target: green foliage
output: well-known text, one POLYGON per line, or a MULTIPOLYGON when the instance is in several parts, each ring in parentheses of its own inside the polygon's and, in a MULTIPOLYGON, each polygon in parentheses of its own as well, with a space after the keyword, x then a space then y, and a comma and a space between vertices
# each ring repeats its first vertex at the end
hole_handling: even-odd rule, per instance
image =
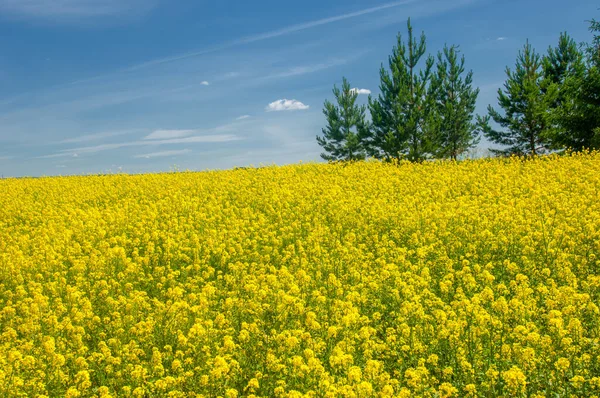
POLYGON ((317 136, 317 141, 323 148, 325 152, 321 154, 322 158, 329 161, 343 161, 364 160, 366 156, 366 151, 364 145, 365 138, 368 134, 368 128, 365 118, 366 106, 360 106, 356 104, 358 93, 352 89, 347 79, 343 77, 343 81, 341 90, 334 84, 333 93, 337 102, 337 106, 327 100, 325 102, 323 112, 327 119, 327 126, 322 131, 323 137, 317 136))
POLYGON ((584 112, 588 117, 588 126, 591 127, 593 134, 590 143, 589 148, 600 149, 600 22, 594 19, 590 21, 590 31, 593 35, 592 43, 588 46, 589 66, 584 80, 583 101, 587 106, 584 112))
POLYGON ((587 51, 589 55, 590 59, 596 67, 600 67, 600 22, 593 19, 590 22, 589 30, 593 35, 592 43, 588 46, 587 51))
POLYGON ((550 121, 552 125, 552 146, 556 149, 569 148, 573 150, 580 151, 586 148, 598 148, 600 144, 599 137, 596 130, 600 125, 600 110, 598 98, 600 87, 598 77, 598 68, 591 62, 586 62, 584 54, 573 39, 563 32, 556 48, 550 48, 544 58, 543 65, 544 76, 548 85, 548 90, 554 90, 556 94, 555 101, 549 105, 550 121))
POLYGON ((405 158, 412 161, 421 161, 427 158, 432 151, 432 138, 435 127, 434 109, 435 103, 430 83, 434 64, 434 57, 428 56, 422 69, 418 68, 426 52, 426 38, 423 32, 418 40, 413 34, 413 29, 409 18, 408 23, 408 39, 406 45, 399 33, 396 44, 389 59, 389 72, 382 65, 380 71, 380 94, 376 100, 369 96, 369 106, 372 118, 372 133, 368 142, 369 154, 377 158, 389 160, 405 158))
POLYGON ((555 103, 557 94, 555 85, 547 84, 543 77, 542 60, 529 43, 528 41, 518 56, 514 71, 506 69, 507 79, 503 89, 498 89, 498 103, 503 111, 503 114, 488 105, 489 116, 483 117, 478 117, 478 125, 483 130, 484 134, 491 142, 502 145, 505 149, 489 149, 494 153, 501 155, 509 155, 513 154, 534 156, 543 153, 549 149, 551 142, 551 133, 548 109, 555 103), (497 130, 490 126, 490 118, 503 129, 497 130))
MULTIPOLYGON (((563 84, 570 76, 581 76, 585 69, 583 55, 579 49, 577 43, 565 32, 560 35, 558 46, 554 48, 550 47, 547 54, 543 59, 543 67, 544 77, 554 84, 563 84)), ((559 94, 558 100, 562 99, 559 94)))
POLYGON ((465 61, 464 56, 459 57, 459 49, 455 46, 449 47, 445 46, 443 52, 438 53, 437 72, 434 76, 432 85, 435 89, 437 128, 434 147, 436 157, 456 159, 462 154, 479 143, 479 130, 473 120, 479 89, 473 88, 473 72, 469 71, 465 77, 465 61))
POLYGON ((474 119, 474 111, 480 89, 473 87, 473 71, 465 71, 465 60, 456 46, 446 47, 438 55, 436 68, 434 58, 426 53, 426 38, 424 32, 416 38, 409 18, 407 26, 408 32, 406 42, 399 33, 386 69, 382 64, 380 70, 380 94, 375 98, 369 96, 369 105, 372 121, 370 126, 365 121, 366 108, 355 105, 357 94, 353 93, 346 78, 341 91, 334 87, 334 91, 339 107, 326 100, 324 112, 328 120, 328 126, 317 140, 325 149, 324 160, 359 160, 369 156, 390 161, 404 159, 419 162, 433 157, 456 159, 477 145, 481 132, 490 141, 502 147, 489 150, 498 155, 538 155, 550 151, 568 149, 579 151, 587 149, 600 149, 600 22, 591 19, 590 27, 593 37, 589 44, 580 46, 566 33, 562 33, 556 47, 550 47, 543 57, 536 52, 528 42, 519 53, 514 70, 506 68, 507 79, 502 90, 498 90, 498 110, 488 105, 488 115, 474 119))

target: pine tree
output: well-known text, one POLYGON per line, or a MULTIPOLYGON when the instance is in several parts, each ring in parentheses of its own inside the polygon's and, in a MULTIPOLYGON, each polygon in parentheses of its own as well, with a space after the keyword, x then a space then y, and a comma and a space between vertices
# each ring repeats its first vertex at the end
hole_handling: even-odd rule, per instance
POLYGON ((408 39, 405 45, 400 34, 397 38, 397 43, 389 59, 389 73, 382 64, 380 71, 380 94, 376 100, 369 96, 369 106, 372 118, 372 134, 368 143, 368 147, 371 155, 377 158, 389 160, 406 158, 412 161, 423 161, 432 150, 432 143, 431 136, 434 129, 434 121, 432 113, 434 106, 434 98, 432 94, 430 84, 432 68, 435 60, 430 56, 426 58, 424 68, 419 69, 419 65, 426 52, 426 38, 423 32, 418 40, 414 37, 412 25, 409 18, 408 23, 408 39))
MULTIPOLYGON (((543 67, 544 77, 552 83, 562 85, 566 79, 573 75, 581 76, 584 69, 583 53, 579 50, 577 43, 565 32, 561 33, 557 48, 549 47, 547 55, 543 59, 543 67)), ((561 100, 560 94, 557 99, 561 100)))
POLYGON ((590 31, 593 35, 592 43, 587 47, 588 59, 588 68, 584 80, 583 85, 582 102, 587 105, 583 113, 587 115, 587 124, 591 129, 591 133, 586 147, 590 149, 600 149, 600 22, 594 19, 590 21, 590 31))
POLYGON ((455 160, 463 153, 476 146, 479 142, 479 130, 474 122, 474 113, 479 90, 473 88, 473 72, 469 71, 465 77, 465 60, 463 55, 459 60, 459 50, 456 46, 446 47, 438 55, 437 72, 433 78, 436 95, 436 115, 438 119, 438 129, 435 138, 436 156, 442 158, 450 158, 455 160))
POLYGON ((504 88, 498 90, 498 104, 503 110, 504 115, 488 105, 488 117, 478 117, 478 125, 483 130, 484 134, 491 142, 502 145, 505 149, 490 149, 493 153, 501 155, 530 155, 534 156, 545 152, 550 146, 550 131, 548 110, 556 97, 555 89, 546 89, 542 71, 542 59, 535 51, 528 42, 519 53, 514 72, 507 67, 506 71, 507 77, 504 88), (489 125, 490 118, 503 128, 503 130, 496 130, 489 125))
POLYGON ((589 30, 593 35, 592 43, 588 47, 588 52, 591 60, 596 66, 600 67, 600 21, 593 19, 590 22, 589 30))
POLYGON ((550 104, 550 121, 552 125, 552 146, 557 149, 569 148, 575 150, 581 150, 585 148, 592 148, 596 146, 594 128, 598 127, 600 122, 600 115, 590 102, 595 92, 588 90, 593 82, 592 64, 586 72, 586 63, 582 52, 574 40, 565 33, 562 33, 557 48, 550 48, 543 61, 544 78, 546 79, 547 90, 554 90, 556 95, 554 102, 550 104))
POLYGON ((368 133, 368 126, 365 120, 366 105, 360 106, 356 104, 358 93, 352 89, 347 79, 344 77, 341 89, 334 85, 333 92, 337 102, 337 106, 327 100, 325 102, 323 112, 327 119, 327 126, 322 131, 323 137, 317 136, 317 141, 323 148, 325 152, 321 154, 322 158, 328 161, 343 161, 364 160, 366 156, 364 141, 368 133))

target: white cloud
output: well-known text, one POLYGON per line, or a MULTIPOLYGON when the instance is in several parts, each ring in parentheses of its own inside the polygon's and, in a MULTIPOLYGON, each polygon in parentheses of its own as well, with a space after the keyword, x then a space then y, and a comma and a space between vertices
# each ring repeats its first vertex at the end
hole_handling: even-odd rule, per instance
POLYGON ((154 7, 158 1, 155 0, 0 0, 0 12, 21 16, 41 18, 75 18, 119 16, 131 14, 143 13, 154 7))
POLYGON ((143 131, 140 129, 133 129, 131 130, 125 130, 113 131, 84 135, 67 139, 61 141, 59 142, 63 144, 72 143, 79 143, 100 140, 106 138, 114 137, 143 131))
POLYGON ((377 6, 331 17, 315 20, 309 22, 293 25, 277 30, 271 31, 256 35, 242 38, 217 46, 206 49, 154 60, 150 61, 130 67, 128 70, 135 70, 198 56, 223 50, 242 45, 256 42, 278 37, 321 26, 382 11, 389 9, 411 4, 416 2, 416 0, 399 1, 391 2, 377 6))
POLYGON ((352 93, 356 93, 359 95, 367 95, 371 94, 371 91, 368 89, 364 89, 354 88, 350 90, 352 93))
POLYGON ((198 131, 196 130, 192 130, 188 129, 184 130, 170 129, 172 130, 157 130, 143 138, 146 140, 160 140, 178 138, 187 137, 198 131))
POLYGON ((277 37, 320 26, 348 19, 354 18, 405 5, 415 2, 417 0, 405 0, 392 2, 369 8, 364 9, 353 12, 316 20, 305 23, 294 25, 281 29, 249 37, 239 40, 242 43, 250 43, 263 40, 277 37))
POLYGON ((286 71, 270 75, 268 78, 280 78, 298 76, 312 73, 331 68, 337 66, 346 64, 349 61, 345 59, 333 59, 331 61, 314 65, 301 66, 293 67, 286 71))
POLYGON ((208 86, 211 84, 207 81, 203 81, 199 84, 206 86, 208 86))
POLYGON ((239 116, 239 117, 235 119, 238 120, 243 120, 247 119, 251 117, 250 115, 241 115, 243 116, 239 116))
POLYGON ((225 135, 211 135, 193 136, 181 138, 175 138, 158 140, 147 140, 128 142, 103 144, 99 145, 68 149, 62 150, 57 153, 38 157, 39 159, 43 159, 67 157, 77 157, 83 154, 91 154, 109 150, 114 150, 128 147, 149 146, 169 145, 174 144, 199 143, 221 143, 241 140, 241 137, 233 134, 227 134, 225 135))
POLYGON ((294 99, 290 100, 286 99, 280 99, 269 104, 266 108, 266 112, 279 111, 283 111, 304 110, 309 109, 309 106, 304 104, 301 102, 294 99))
POLYGON ((134 156, 134 158, 145 158, 147 159, 159 157, 165 157, 181 155, 191 152, 189 149, 185 149, 181 150, 175 150, 165 151, 155 152, 139 155, 134 156))
POLYGON ((192 143, 217 143, 234 141, 242 139, 241 137, 231 134, 226 135, 213 135, 195 136, 184 138, 165 140, 158 141, 154 141, 151 143, 166 144, 192 143))
POLYGON ((58 153, 53 154, 38 156, 34 158, 39 159, 51 159, 55 158, 72 157, 72 154, 68 153, 62 153, 60 152, 58 153))
POLYGON ((495 40, 500 41, 502 41, 506 40, 506 37, 499 37, 495 40))

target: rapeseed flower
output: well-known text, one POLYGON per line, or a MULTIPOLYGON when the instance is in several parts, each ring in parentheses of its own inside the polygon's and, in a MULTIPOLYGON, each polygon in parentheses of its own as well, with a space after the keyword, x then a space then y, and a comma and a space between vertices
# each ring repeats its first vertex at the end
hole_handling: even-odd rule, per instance
POLYGON ((353 397, 600 396, 599 312, 600 292, 600 153, 589 153, 526 159, 484 159, 475 161, 393 165, 384 163, 314 164, 227 171, 0 180, 0 397, 239 397, 353 397))

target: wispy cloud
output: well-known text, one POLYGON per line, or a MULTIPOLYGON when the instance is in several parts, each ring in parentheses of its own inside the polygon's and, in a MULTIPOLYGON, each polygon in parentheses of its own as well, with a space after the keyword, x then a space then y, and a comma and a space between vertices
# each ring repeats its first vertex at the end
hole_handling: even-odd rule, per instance
POLYGON ((500 37, 496 38, 496 41, 505 41, 506 39, 506 37, 500 37))
POLYGON ((286 71, 272 74, 266 77, 267 79, 272 78, 283 78, 288 77, 299 76, 316 72, 331 68, 337 66, 346 64, 349 61, 345 59, 335 59, 328 62, 313 65, 309 65, 293 67, 286 71))
POLYGON ((127 14, 143 13, 152 8, 157 4, 157 0, 46 0, 0 0, 0 11, 7 14, 30 17, 41 18, 76 18, 97 17, 120 16, 127 14))
POLYGON ((347 13, 331 17, 316 20, 305 23, 293 25, 288 27, 241 39, 237 42, 245 43, 249 43, 277 37, 328 24, 336 22, 382 11, 388 9, 405 5, 415 2, 417 0, 407 0, 403 1, 397 1, 384 4, 377 6, 364 9, 355 12, 347 13))
POLYGON ((150 134, 143 138, 146 140, 161 140, 178 138, 187 137, 198 131, 196 130, 187 130, 158 130, 154 131, 150 134))
POLYGON ((211 84, 207 81, 203 81, 199 84, 206 86, 208 86, 211 84))
POLYGON ((358 23, 355 29, 361 31, 375 29, 380 29, 387 26, 405 22, 408 16, 415 19, 443 13, 449 11, 469 6, 482 0, 420 0, 405 5, 410 6, 403 12, 389 12, 383 13, 379 16, 370 20, 358 23))
POLYGON ((361 10, 299 24, 292 25, 284 28, 242 38, 210 48, 172 56, 153 60, 130 67, 126 71, 132 71, 148 67, 180 60, 223 50, 237 46, 274 38, 333 23, 345 20, 379 12, 389 9, 411 4, 416 2, 416 0, 405 0, 386 3, 375 7, 366 8, 361 10))
POLYGON ((309 109, 309 106, 304 104, 301 102, 294 99, 290 100, 286 99, 280 99, 269 104, 266 108, 266 112, 281 111, 285 111, 304 110, 309 109))
POLYGON ((241 115, 243 116, 239 116, 239 117, 235 119, 238 120, 243 120, 247 119, 251 117, 250 115, 241 115))
POLYGON ((104 132, 84 135, 62 140, 63 141, 58 142, 62 144, 79 143, 88 142, 101 140, 106 138, 110 138, 124 135, 137 133, 143 131, 139 129, 133 129, 129 130, 123 130, 104 132))
POLYGON ((354 88, 350 90, 353 93, 355 93, 359 95, 367 95, 371 94, 371 90, 367 89, 354 88))
POLYGON ((174 144, 197 143, 220 143, 241 140, 242 138, 237 135, 229 134, 227 135, 213 135, 195 136, 183 138, 164 140, 157 141, 153 141, 152 143, 165 144, 174 144))
POLYGON ((181 144, 206 143, 221 143, 241 140, 242 137, 231 134, 226 135, 207 135, 161 140, 145 140, 129 142, 103 144, 94 146, 89 146, 62 150, 57 153, 37 157, 40 159, 44 159, 66 157, 77 157, 86 154, 92 154, 104 151, 113 150, 130 147, 149 146, 181 144))
MULTIPOLYGON (((36 159, 45 159, 64 158, 76 158, 80 156, 77 152, 65 151, 60 151, 60 152, 52 154, 47 155, 37 156, 36 159)), ((105 146, 110 147, 107 149, 115 149, 119 147, 118 144, 106 144, 100 146, 105 146), (111 145, 116 145, 116 147, 114 148, 110 148, 111 145)))
POLYGON ((176 156, 186 154, 191 152, 192 151, 188 149, 185 149, 181 150, 177 150, 163 151, 148 153, 147 154, 135 155, 134 158, 143 158, 147 159, 161 157, 165 157, 176 156))

